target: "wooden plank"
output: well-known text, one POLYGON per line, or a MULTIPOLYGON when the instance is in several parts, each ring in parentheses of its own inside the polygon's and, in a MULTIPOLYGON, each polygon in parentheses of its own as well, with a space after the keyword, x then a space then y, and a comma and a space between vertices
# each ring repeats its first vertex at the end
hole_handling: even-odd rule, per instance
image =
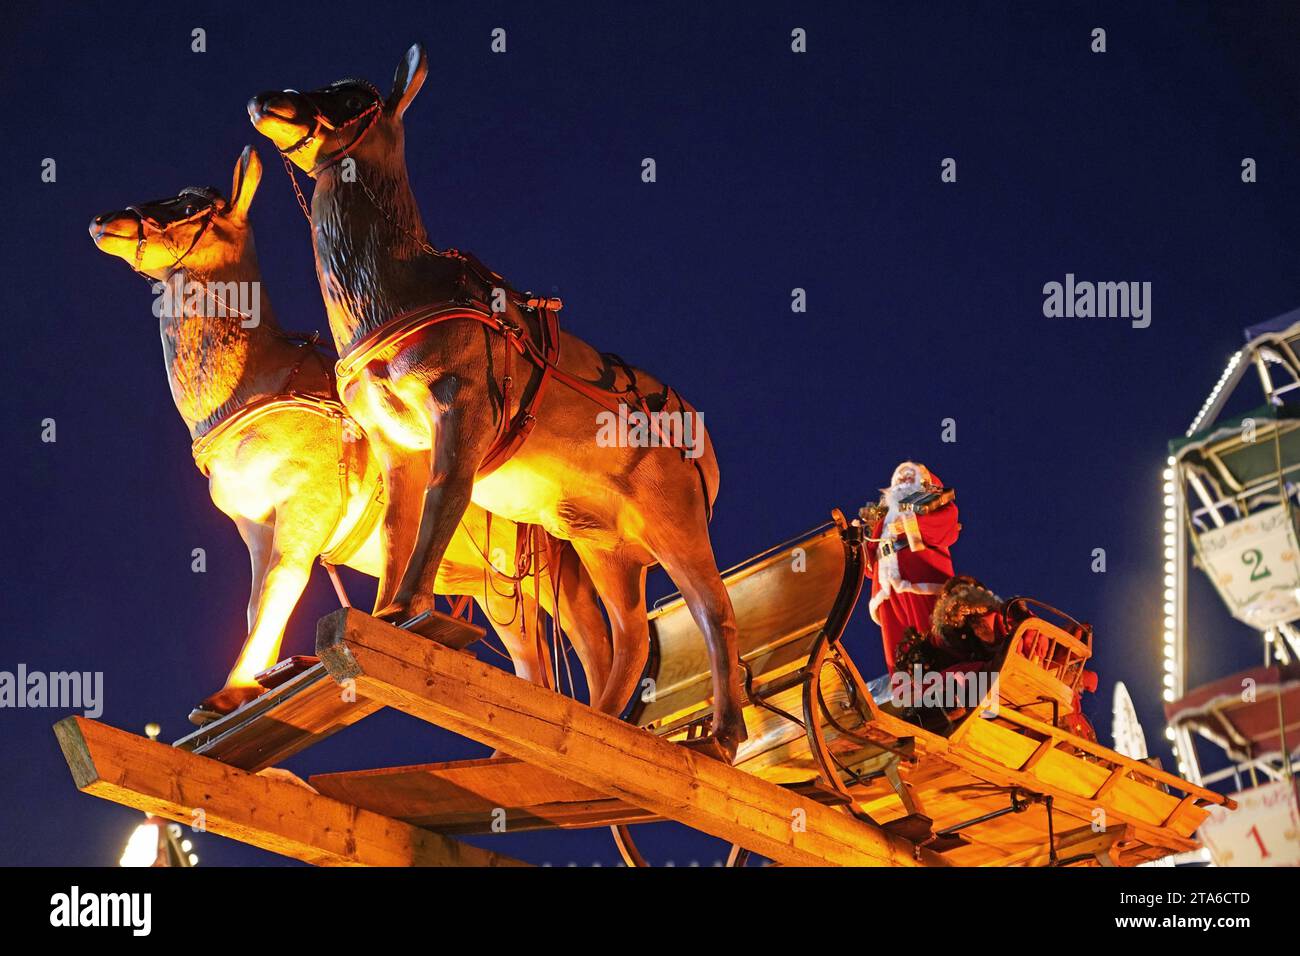
MULTIPOLYGON (((353 688, 341 689, 318 663, 284 683, 175 742, 176 747, 253 772, 274 765, 382 708, 381 704, 356 695, 353 688)), ((413 633, 452 648, 461 648, 483 636, 483 629, 441 612, 433 612, 415 626, 413 633)))
POLYGON ((54 731, 79 790, 190 826, 199 810, 206 830, 293 858, 320 865, 425 866, 491 866, 524 865, 519 862, 315 793, 306 787, 285 780, 254 774, 74 715, 55 724, 54 731))
MULTIPOLYGON (((1109 768, 1054 749, 1047 751, 1038 766, 1062 762, 1050 775, 1042 776, 1017 770, 1038 748, 1038 741, 1027 739, 1004 748, 1000 758, 986 756, 964 745, 949 747, 950 741, 886 713, 871 703, 873 723, 892 735, 914 734, 920 771, 937 762, 950 764, 982 781, 1004 787, 1017 786, 1031 793, 1051 793, 1057 813, 1067 813, 1081 821, 1092 822, 1092 812, 1099 804, 1089 798, 1109 776, 1109 768)), ((1160 826, 1166 815, 1135 814, 1136 807, 1153 800, 1169 808, 1179 801, 1148 783, 1131 777, 1119 781, 1104 807, 1115 820, 1131 824, 1137 840, 1159 850, 1159 855, 1194 849, 1199 845, 1190 836, 1207 811, 1194 803, 1174 821, 1176 827, 1160 826)), ((935 821, 936 830, 949 825, 944 809, 928 794, 925 808, 935 821)), ((863 808, 880 820, 876 801, 867 801, 863 808)), ((967 723, 990 723, 976 713, 967 719, 967 723)), ((961 850, 947 855, 962 864, 961 850)), ((1202 790, 1184 781, 1182 786, 1196 791, 1198 798, 1202 790)), ((1063 739, 1073 744, 1077 738, 1066 735, 1063 739)), ((1111 764, 1128 762, 1125 757, 1111 764)))
POLYGON ((1057 741, 1053 738, 1045 738, 1019 769, 1023 772, 1031 772, 1036 765, 1056 746, 1057 741))
POLYGON ((661 820, 656 814, 513 757, 483 759, 311 776, 309 783, 323 794, 411 824, 446 833, 515 832, 553 828, 570 829, 661 820))
POLYGON ((1103 802, 1113 789, 1126 777, 1129 772, 1128 767, 1121 766, 1114 769, 1111 774, 1096 792, 1093 794, 1092 799, 1099 802, 1103 802))
MULTIPOLYGON (((1064 860, 1079 857, 1111 856, 1115 843, 1133 839, 1132 826, 1125 824, 1119 824, 1098 832, 1087 826, 1064 833, 1057 834, 1055 843, 1057 860, 1064 860)), ((1046 833, 1040 847, 1007 856, 993 864, 999 866, 1043 867, 1051 865, 1051 850, 1046 844, 1046 833)))
POLYGON ((1188 794, 1180 801, 1174 809, 1163 822, 1161 826, 1168 827, 1172 827, 1182 814, 1186 813, 1191 809, 1195 809, 1195 796, 1192 794, 1188 794))
POLYGON ((382 704, 346 693, 330 678, 323 665, 316 664, 279 687, 273 689, 219 719, 204 726, 175 742, 175 747, 246 770, 255 771, 274 765, 382 708, 382 704))
POLYGON ((710 759, 543 688, 528 683, 465 654, 422 641, 352 609, 343 609, 321 620, 317 636, 317 654, 337 681, 353 679, 360 694, 514 755, 574 781, 753 850, 787 865, 947 865, 939 856, 869 824, 710 759))

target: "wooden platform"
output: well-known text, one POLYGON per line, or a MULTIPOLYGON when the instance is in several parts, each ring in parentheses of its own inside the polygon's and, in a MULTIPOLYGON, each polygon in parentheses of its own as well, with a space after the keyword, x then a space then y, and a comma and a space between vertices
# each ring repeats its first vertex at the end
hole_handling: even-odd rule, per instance
POLYGON ((523 681, 466 653, 346 609, 322 619, 318 627, 318 665, 170 748, 76 717, 55 727, 79 789, 188 824, 195 807, 205 810, 210 830, 299 859, 328 864, 508 865, 516 861, 459 844, 448 836, 675 820, 786 865, 942 866, 963 865, 1131 864, 1188 849, 1208 805, 1226 799, 1006 706, 1019 688, 1014 665, 1003 670, 1004 682, 964 719, 941 732, 925 729, 872 701, 850 660, 820 670, 820 697, 836 718, 826 743, 836 764, 857 774, 844 794, 817 785, 818 771, 797 719, 797 684, 767 696, 763 713, 754 712, 743 767, 726 766, 675 743, 690 721, 669 721, 655 734, 523 681), (247 772, 270 766, 387 705, 495 748, 511 757, 319 774, 306 784, 247 772))
POLYGON ((713 760, 479 661, 470 655, 346 609, 324 618, 317 629, 320 663, 270 693, 169 747, 77 717, 60 722, 55 729, 78 789, 189 825, 200 808, 210 831, 312 863, 376 865, 511 865, 518 861, 461 844, 445 834, 493 832, 502 810, 507 831, 673 819, 787 865, 946 866, 941 856, 821 802, 803 788, 779 786, 713 760), (384 706, 392 706, 517 757, 316 776, 309 785, 249 771, 270 765, 384 706))
MULTIPOLYGON (((339 685, 331 678, 322 664, 316 664, 288 681, 175 742, 175 747, 243 769, 254 771, 279 764, 300 751, 379 710, 383 705, 358 696, 351 684, 339 685)), ((435 611, 419 625, 419 637, 459 649, 482 637, 482 629, 450 615, 435 611)))
POLYGON ((306 862, 322 865, 422 866, 500 866, 524 864, 505 856, 459 843, 447 837, 315 793, 303 785, 272 776, 258 775, 80 717, 68 717, 55 725, 56 736, 79 790, 190 826, 201 824, 203 829, 306 862))
POLYGON ((323 664, 316 664, 291 680, 176 741, 174 747, 246 770, 255 771, 278 764, 313 744, 381 709, 382 704, 349 694, 332 680, 323 664))
POLYGON ((799 794, 700 755, 560 695, 517 678, 465 654, 419 639, 348 608, 324 617, 318 626, 317 653, 335 681, 354 680, 359 694, 504 751, 597 792, 607 794, 662 817, 673 819, 788 865, 943 866, 943 858, 904 839, 799 794))
POLYGON ((315 775, 308 782, 322 794, 416 825, 447 833, 487 833, 504 826, 510 832, 543 829, 574 829, 616 824, 651 822, 662 818, 656 814, 518 759, 498 758, 315 775))

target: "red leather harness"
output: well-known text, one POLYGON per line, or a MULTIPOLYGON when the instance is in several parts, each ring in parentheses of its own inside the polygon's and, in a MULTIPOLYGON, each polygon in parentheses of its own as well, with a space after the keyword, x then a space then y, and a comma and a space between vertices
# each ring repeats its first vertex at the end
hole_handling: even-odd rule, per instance
POLYGON ((336 377, 340 395, 365 366, 383 352, 400 345, 402 341, 440 323, 455 320, 470 320, 479 322, 504 336, 506 341, 506 372, 502 381, 502 406, 496 439, 481 463, 476 477, 481 479, 498 469, 523 444, 536 422, 534 411, 540 403, 551 377, 571 378, 558 369, 559 345, 558 318, 551 308, 539 309, 541 332, 540 347, 524 330, 501 315, 460 306, 437 303, 400 314, 363 337, 336 366, 336 377), (512 419, 509 412, 513 397, 512 357, 516 353, 527 359, 540 374, 530 392, 525 388, 518 409, 512 419))
MULTIPOLYGON (((365 366, 383 352, 400 345, 402 341, 434 325, 453 320, 474 320, 505 337, 506 345, 506 372, 502 381, 502 409, 496 438, 476 473, 477 480, 486 477, 503 465, 526 440, 536 422, 536 411, 551 379, 555 379, 609 411, 618 413, 619 403, 608 391, 562 370, 558 365, 560 343, 557 310, 551 303, 543 300, 535 306, 539 319, 540 343, 505 315, 464 306, 439 303, 410 310, 397 316, 363 336, 336 366, 336 377, 340 396, 365 366), (509 415, 513 390, 512 357, 516 353, 529 362, 538 376, 534 387, 521 393, 519 408, 512 419, 509 415)), ((639 409, 648 411, 646 400, 632 385, 632 390, 639 409)), ((654 418, 650 416, 649 425, 665 446, 670 444, 660 432, 654 418)), ((706 488, 706 510, 710 510, 706 488)))

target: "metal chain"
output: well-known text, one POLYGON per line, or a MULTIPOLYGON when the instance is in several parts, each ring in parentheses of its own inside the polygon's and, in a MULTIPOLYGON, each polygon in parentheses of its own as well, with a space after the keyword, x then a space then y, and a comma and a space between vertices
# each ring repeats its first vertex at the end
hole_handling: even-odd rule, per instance
MULTIPOLYGON (((244 313, 230 305, 218 294, 213 291, 206 273, 190 265, 184 265, 183 259, 188 255, 188 251, 179 255, 177 250, 167 238, 165 230, 157 233, 160 241, 167 250, 173 257, 172 269, 178 269, 182 268, 194 278, 204 290, 205 295, 224 310, 227 316, 233 314, 245 319, 253 319, 252 315, 244 313)), ((137 272, 149 283, 162 280, 155 280, 141 272, 137 272)), ((184 302, 182 297, 181 310, 181 316, 184 316, 184 302)))
POLYGON ((406 233, 409 238, 416 242, 425 253, 434 256, 443 256, 444 254, 413 232, 400 226, 380 203, 365 182, 358 176, 356 180, 357 184, 361 186, 366 195, 374 206, 391 225, 406 233))
POLYGON ((280 155, 299 205, 310 226, 311 222, 311 216, 308 204, 295 176, 292 164, 288 157, 282 151, 280 155))
MULTIPOLYGON (((400 226, 380 202, 365 182, 358 176, 356 180, 372 204, 389 223, 415 241, 422 251, 429 255, 439 257, 450 254, 440 251, 411 231, 400 226)), ((280 156, 301 210, 310 225, 312 221, 309 205, 298 183, 292 162, 282 151, 280 156)))

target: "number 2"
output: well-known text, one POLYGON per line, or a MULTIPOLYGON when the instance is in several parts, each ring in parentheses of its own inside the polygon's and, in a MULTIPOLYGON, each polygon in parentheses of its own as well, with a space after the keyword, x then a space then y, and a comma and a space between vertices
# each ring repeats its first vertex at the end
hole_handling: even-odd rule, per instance
POLYGON ((1248 550, 1242 554, 1242 559, 1243 563, 1254 568, 1251 573, 1250 580, 1255 581, 1271 576, 1271 572, 1263 563, 1263 556, 1260 549, 1254 548, 1248 550))

